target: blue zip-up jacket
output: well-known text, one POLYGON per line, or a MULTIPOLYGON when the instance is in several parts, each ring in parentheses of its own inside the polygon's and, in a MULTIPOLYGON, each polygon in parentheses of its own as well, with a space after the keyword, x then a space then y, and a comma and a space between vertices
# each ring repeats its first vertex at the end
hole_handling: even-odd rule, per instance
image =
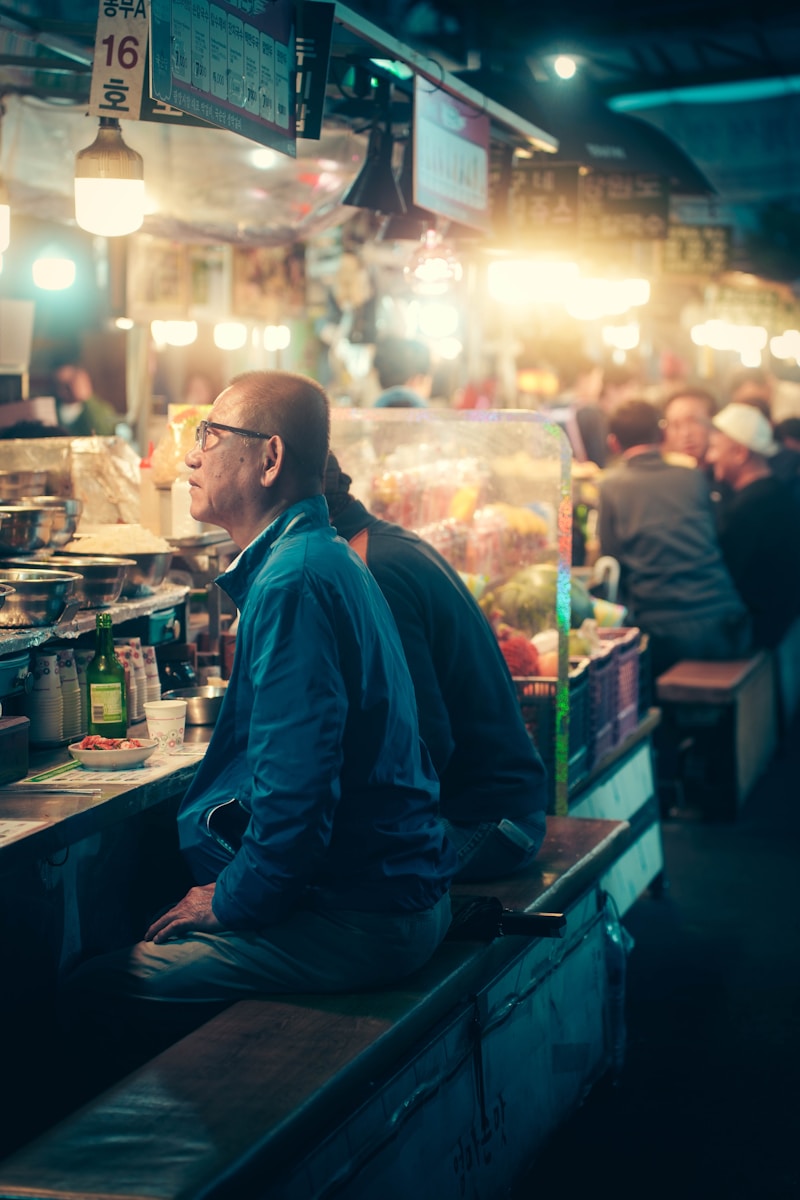
POLYGON ((233 671, 208 749, 177 816, 181 847, 198 883, 216 881, 213 912, 226 928, 260 928, 280 920, 298 904, 326 905, 330 908, 393 912, 427 910, 445 893, 456 867, 455 853, 438 818, 438 782, 419 734, 413 688, 393 617, 370 572, 330 525, 325 497, 315 495, 288 509, 259 536, 217 581, 241 610, 233 671), (208 830, 209 813, 235 796, 250 818, 236 854, 224 851, 208 830))

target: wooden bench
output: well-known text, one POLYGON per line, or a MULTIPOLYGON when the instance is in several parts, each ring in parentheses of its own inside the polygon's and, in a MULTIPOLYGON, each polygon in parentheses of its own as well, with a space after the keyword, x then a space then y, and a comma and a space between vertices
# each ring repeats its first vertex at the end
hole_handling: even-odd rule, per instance
POLYGON ((710 817, 733 818, 776 752, 778 724, 773 654, 761 652, 750 658, 736 661, 711 662, 687 660, 678 663, 656 680, 656 691, 662 714, 664 735, 672 744, 678 765, 663 773, 666 753, 661 756, 659 772, 661 785, 676 786, 682 791, 682 802, 710 817))
POLYGON ((504 1189, 611 1062, 613 1026, 619 1016, 608 980, 608 911, 599 881, 628 846, 628 822, 552 816, 537 862, 526 873, 496 884, 454 888, 455 904, 480 891, 497 897, 506 908, 531 912, 564 911, 567 935, 559 939, 506 936, 488 942, 446 940, 427 967, 391 990, 336 996, 304 995, 241 1001, 0 1163, 0 1196, 10 1200, 21 1197, 122 1200, 265 1196, 295 1200, 323 1197, 336 1180, 348 1197, 458 1195, 478 1177, 504 1189))

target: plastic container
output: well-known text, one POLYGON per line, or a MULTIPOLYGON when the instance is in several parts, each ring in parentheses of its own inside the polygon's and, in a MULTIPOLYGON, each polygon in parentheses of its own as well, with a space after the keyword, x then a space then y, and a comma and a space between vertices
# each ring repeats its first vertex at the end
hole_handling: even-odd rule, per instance
POLYGON ((618 745, 637 728, 639 721, 639 674, 640 670, 639 653, 640 631, 637 627, 598 630, 600 639, 604 644, 613 645, 615 649, 617 682, 616 691, 614 730, 614 746, 618 745))
MULTIPOLYGON (((556 691, 556 677, 530 676, 514 678, 517 695, 526 729, 539 750, 548 772, 548 780, 552 793, 555 783, 556 691)), ((570 661, 569 678, 569 752, 567 768, 567 790, 575 788, 588 774, 591 764, 592 742, 590 720, 590 696, 589 683, 590 659, 573 657, 570 661)))
POLYGON ((616 646, 612 643, 599 653, 591 657, 589 667, 590 717, 592 750, 591 759, 593 766, 616 746, 617 698, 617 671, 616 646))

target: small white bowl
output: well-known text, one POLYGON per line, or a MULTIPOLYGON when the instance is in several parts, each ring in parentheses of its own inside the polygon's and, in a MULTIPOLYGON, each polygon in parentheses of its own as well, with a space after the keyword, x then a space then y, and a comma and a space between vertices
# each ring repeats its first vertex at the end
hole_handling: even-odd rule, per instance
POLYGON ((91 750, 81 749, 79 743, 68 745, 69 754, 88 769, 101 770, 119 770, 142 765, 158 748, 157 740, 142 740, 142 746, 134 748, 118 750, 91 750))

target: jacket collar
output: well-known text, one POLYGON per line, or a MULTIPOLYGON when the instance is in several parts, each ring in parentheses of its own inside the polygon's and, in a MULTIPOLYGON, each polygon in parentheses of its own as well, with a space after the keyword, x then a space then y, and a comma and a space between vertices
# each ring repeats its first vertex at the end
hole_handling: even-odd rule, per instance
POLYGON ((255 577, 263 568, 276 544, 284 537, 295 532, 306 533, 313 529, 330 527, 329 513, 324 496, 320 494, 305 498, 284 511, 246 547, 225 572, 214 581, 227 593, 240 610, 255 577))

